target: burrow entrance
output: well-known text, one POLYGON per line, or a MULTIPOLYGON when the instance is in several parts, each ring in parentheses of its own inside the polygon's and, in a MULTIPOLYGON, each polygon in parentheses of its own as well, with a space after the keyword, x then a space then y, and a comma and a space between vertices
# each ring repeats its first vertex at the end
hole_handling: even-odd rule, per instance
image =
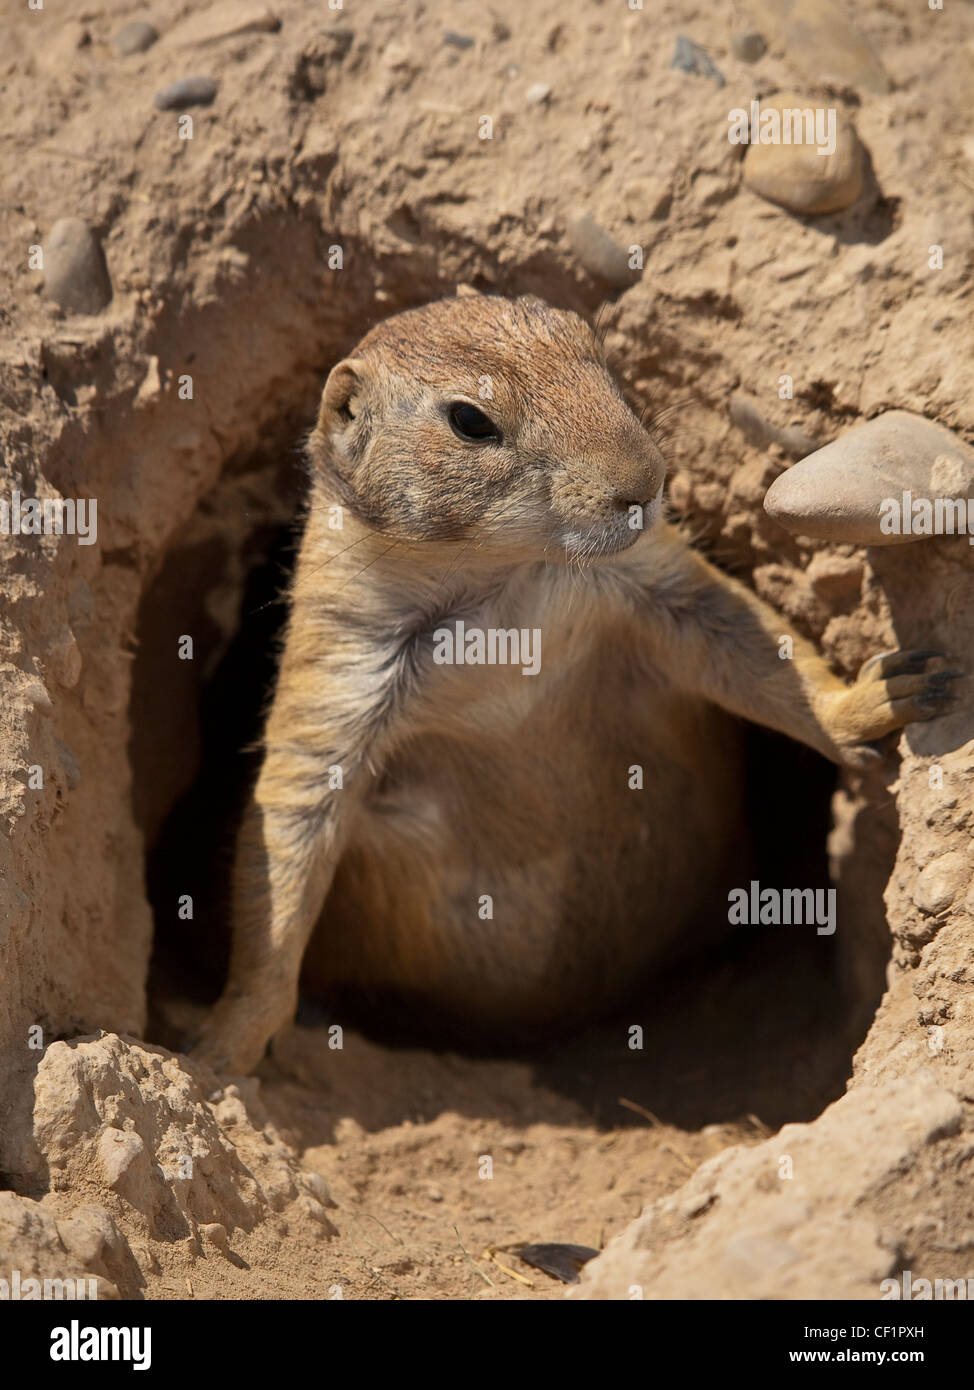
MULTIPOLYGON (((741 805, 754 830, 762 886, 837 886, 839 929, 833 938, 818 937, 813 928, 749 927, 733 933, 721 947, 694 954, 646 987, 621 1018, 579 1027, 578 1035, 519 1055, 538 1085, 572 1100, 601 1128, 645 1123, 644 1111, 688 1131, 752 1115, 773 1128, 789 1120, 809 1120, 844 1090, 853 1052, 864 1035, 884 988, 885 940, 881 894, 892 864, 896 833, 876 820, 893 812, 866 808, 831 863, 827 847, 837 775, 828 763, 785 739, 751 727, 748 782, 741 805), (633 1021, 645 1030, 641 1051, 626 1045, 633 1021)), ((262 711, 273 685, 277 636, 285 617, 284 594, 300 531, 303 485, 300 440, 309 420, 294 415, 270 423, 258 451, 228 461, 220 481, 160 568, 141 602, 131 724, 136 813, 147 842, 146 883, 157 926, 150 984, 150 1038, 177 1049, 187 1046, 206 1007, 218 993, 227 960, 229 879, 236 823, 257 764, 262 711), (195 638, 191 676, 174 692, 170 654, 183 633, 195 638), (191 920, 179 911, 187 897, 193 901, 191 920)), ((391 1028, 384 1014, 338 999, 303 1002, 298 1022, 312 1031, 337 1017, 389 1051, 391 1068, 398 1048, 436 1043, 417 1020, 391 1028)), ((481 1102, 474 1079, 465 1105, 474 1116, 481 1102)))

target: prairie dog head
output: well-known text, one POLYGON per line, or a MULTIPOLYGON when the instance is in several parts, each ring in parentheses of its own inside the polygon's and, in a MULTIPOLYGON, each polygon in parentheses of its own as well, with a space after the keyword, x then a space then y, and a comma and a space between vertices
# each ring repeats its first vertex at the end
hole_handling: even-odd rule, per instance
POLYGON ((658 519, 665 468, 661 454, 642 428, 611 377, 593 330, 576 314, 554 310, 538 299, 466 295, 399 314, 372 329, 352 356, 332 368, 308 451, 313 465, 340 500, 365 522, 390 537, 427 541, 473 540, 481 551, 510 558, 592 557, 625 549, 658 519))

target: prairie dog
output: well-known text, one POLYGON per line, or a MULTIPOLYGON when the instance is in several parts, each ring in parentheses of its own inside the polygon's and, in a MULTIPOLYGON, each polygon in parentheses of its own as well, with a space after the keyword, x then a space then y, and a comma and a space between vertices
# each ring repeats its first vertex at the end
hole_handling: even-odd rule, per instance
POLYGON ((257 1064, 273 1034, 293 1018, 306 948, 318 924, 306 965, 315 979, 395 992, 501 1033, 604 1007, 710 912, 717 871, 733 852, 740 767, 737 715, 785 733, 840 763, 864 760, 871 741, 948 707, 950 673, 929 672, 930 651, 874 656, 851 687, 835 677, 810 644, 795 636, 793 660, 778 658, 783 621, 750 591, 706 562, 660 515, 665 461, 619 392, 589 325, 536 299, 465 295, 397 315, 375 327, 327 379, 309 449, 311 502, 292 586, 290 615, 275 693, 266 723, 263 764, 240 832, 234 878, 233 946, 226 990, 204 1025, 198 1053, 218 1070, 244 1074, 257 1064))

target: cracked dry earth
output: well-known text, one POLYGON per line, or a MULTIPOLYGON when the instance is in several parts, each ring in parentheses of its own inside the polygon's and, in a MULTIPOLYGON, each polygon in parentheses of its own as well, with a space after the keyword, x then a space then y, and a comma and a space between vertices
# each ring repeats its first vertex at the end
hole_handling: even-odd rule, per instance
POLYGON ((746 801, 771 874, 838 887, 836 938, 753 928, 660 978, 635 1012, 528 1055, 465 1056, 361 1022, 332 1048, 334 1018, 306 1008, 253 1078, 226 1083, 182 1053, 220 982, 221 876, 274 628, 257 612, 286 572, 302 482, 295 450, 329 368, 378 318, 468 285, 507 294, 534 293, 596 319, 630 399, 667 415, 668 502, 715 561, 747 580, 848 679, 870 653, 893 646, 940 647, 968 668, 974 639, 974 552, 961 537, 883 548, 786 532, 763 511, 766 490, 798 457, 895 408, 938 421, 971 445, 974 6, 957 2, 940 13, 892 0, 844 8, 766 0, 738 4, 473 4, 161 4, 147 13, 115 0, 76 9, 7 7, 0 221, 0 494, 98 498, 98 540, 0 535, 0 1277, 96 1276, 103 1298, 563 1298, 567 1286, 517 1256, 522 1243, 568 1242, 598 1249, 571 1297, 877 1297, 881 1280, 905 1268, 930 1279, 974 1274, 974 857, 974 721, 970 704, 903 735, 887 785, 864 787, 775 740, 756 737, 746 801), (784 91, 836 105, 864 151, 845 208, 805 214, 763 197, 727 132, 728 110, 784 91), (209 104, 157 96, 189 77, 210 79, 209 104), (155 26, 149 46, 119 34, 142 19, 155 26), (694 59, 672 66, 681 35, 710 58, 694 59), (175 660, 176 639, 193 634, 194 661, 175 660), (180 919, 177 898, 190 891, 195 917, 180 919))

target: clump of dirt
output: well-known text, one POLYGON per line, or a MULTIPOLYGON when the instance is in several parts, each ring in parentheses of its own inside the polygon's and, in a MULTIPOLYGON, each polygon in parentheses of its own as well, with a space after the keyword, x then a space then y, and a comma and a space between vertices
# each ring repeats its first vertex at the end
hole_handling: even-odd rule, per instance
POLYGON ((974 1018, 970 1007, 972 722, 968 707, 902 737, 900 779, 878 799, 778 740, 755 734, 749 804, 768 874, 837 885, 841 927, 834 941, 758 929, 661 979, 635 1012, 530 1056, 466 1057, 306 1011, 250 1083, 227 1086, 181 1054, 219 980, 222 880, 262 699, 303 488, 297 450, 328 368, 379 318, 467 284, 504 294, 535 293, 597 321, 626 389, 665 443, 670 504, 716 561, 745 578, 848 677, 874 650, 899 645, 971 652, 972 553, 961 538, 870 552, 790 537, 763 513, 763 493, 796 455, 893 406, 925 414, 974 441, 969 344, 974 176, 964 98, 974 69, 974 13, 918 11, 904 0, 857 8, 855 21, 878 61, 833 23, 818 45, 796 40, 772 0, 754 0, 733 17, 714 1, 663 14, 598 3, 571 17, 552 1, 354 9, 179 3, 151 16, 159 40, 114 40, 135 12, 122 0, 98 0, 70 21, 50 7, 11 16, 0 72, 9 101, 0 234, 0 497, 97 499, 97 536, 5 534, 0 539, 0 896, 0 1170, 0 1276, 97 1277, 103 1297, 557 1298, 565 1287, 515 1254, 526 1241, 611 1247, 583 1273, 579 1296, 832 1296, 872 1296, 896 1268, 959 1278, 974 1240, 969 1183, 974 1018), (812 102, 838 102, 865 150, 861 197, 845 211, 801 218, 745 188, 727 112, 796 87, 812 102), (204 103, 172 107, 155 95, 190 76, 212 80, 204 103))

